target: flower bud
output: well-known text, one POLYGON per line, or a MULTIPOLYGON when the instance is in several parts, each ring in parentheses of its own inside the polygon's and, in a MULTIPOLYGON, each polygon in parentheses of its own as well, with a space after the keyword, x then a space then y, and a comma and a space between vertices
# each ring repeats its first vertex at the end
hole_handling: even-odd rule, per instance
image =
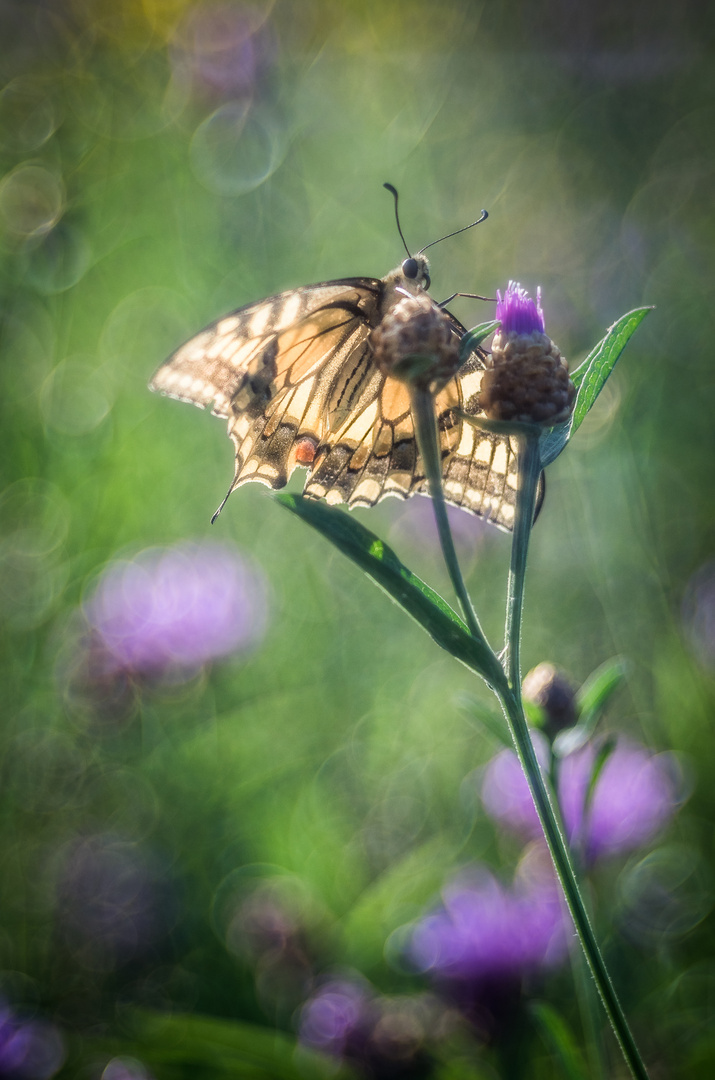
POLYGON ((430 386, 434 390, 440 389, 456 372, 460 366, 458 337, 455 333, 453 324, 443 310, 425 294, 413 296, 407 294, 387 312, 382 321, 371 333, 370 340, 376 363, 384 375, 404 381, 430 386))
POLYGON ((576 722, 575 699, 575 691, 565 674, 551 663, 543 662, 526 674, 522 688, 524 700, 533 703, 543 711, 545 729, 552 736, 562 729, 572 726, 576 722))
POLYGON ((516 283, 510 282, 504 298, 497 292, 498 299, 496 316, 502 323, 493 340, 490 361, 482 380, 478 403, 489 419, 536 424, 554 425, 566 421, 572 412, 576 389, 569 376, 567 363, 558 348, 546 334, 539 289, 536 302, 516 283))

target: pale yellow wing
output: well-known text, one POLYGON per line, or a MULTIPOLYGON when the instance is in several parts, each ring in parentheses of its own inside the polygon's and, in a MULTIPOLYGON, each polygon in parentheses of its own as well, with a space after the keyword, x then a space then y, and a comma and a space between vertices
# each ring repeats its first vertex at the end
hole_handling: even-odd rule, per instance
POLYGON ((369 395, 377 392, 378 384, 365 341, 375 320, 383 285, 378 279, 355 278, 314 285, 283 293, 239 310, 211 324, 174 353, 155 373, 149 388, 206 409, 210 405, 214 414, 228 419, 228 431, 236 446, 236 468, 232 488, 255 479, 275 488, 284 486, 297 464, 310 465, 313 450, 356 408, 362 408, 369 395))
MULTIPOLYGON (((387 496, 403 498, 426 491, 424 471, 417 447, 406 385, 381 374, 373 362, 368 336, 381 317, 385 285, 378 279, 354 278, 296 289, 247 306, 213 323, 181 347, 157 370, 149 388, 204 408, 211 406, 214 414, 228 419, 228 429, 236 450, 235 475, 228 493, 246 482, 259 481, 275 489, 285 486, 296 466, 308 469, 305 495, 351 506, 371 506, 387 496)), ((516 492, 516 453, 508 438, 484 433, 461 419, 459 411, 476 414, 485 355, 478 350, 435 398, 442 453, 445 498, 507 530, 512 527, 516 492)), ((450 315, 456 336, 461 337, 465 329, 450 315)))
MULTIPOLYGON (((351 418, 333 438, 320 447, 305 487, 305 494, 314 498, 323 498, 331 504, 346 503, 351 507, 376 505, 383 498, 394 496, 405 499, 414 494, 428 494, 422 462, 417 447, 407 388, 403 383, 388 378, 383 380, 378 395, 359 414, 351 418)), ((479 391, 483 370, 481 357, 474 354, 460 372, 434 399, 442 451, 444 491, 447 501, 479 515, 505 529, 512 528, 516 491, 516 450, 507 438, 483 432, 461 419, 459 410, 479 414, 474 400, 479 391)))

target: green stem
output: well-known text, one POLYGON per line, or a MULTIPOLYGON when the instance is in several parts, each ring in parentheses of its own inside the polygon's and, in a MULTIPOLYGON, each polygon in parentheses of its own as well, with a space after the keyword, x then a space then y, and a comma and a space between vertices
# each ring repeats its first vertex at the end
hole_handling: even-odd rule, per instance
POLYGON ((410 383, 411 405, 417 440, 427 479, 441 546, 450 579, 461 606, 465 620, 473 637, 479 640, 489 649, 488 643, 479 623, 461 573, 448 519, 442 484, 442 466, 433 396, 427 388, 410 383))
POLYGON ((518 448, 518 490, 507 593, 504 664, 512 691, 521 706, 520 643, 527 557, 529 540, 535 509, 538 480, 540 475, 539 435, 537 431, 525 435, 517 436, 518 448))
POLYGON ((517 753, 526 777, 548 846, 585 956, 605 1009, 632 1075, 639 1080, 648 1080, 646 1070, 602 956, 581 895, 567 845, 533 748, 521 700, 520 657, 519 652, 526 566, 529 539, 534 515, 540 466, 538 432, 519 436, 519 479, 508 591, 506 630, 507 655, 505 663, 509 684, 508 690, 500 695, 517 753))

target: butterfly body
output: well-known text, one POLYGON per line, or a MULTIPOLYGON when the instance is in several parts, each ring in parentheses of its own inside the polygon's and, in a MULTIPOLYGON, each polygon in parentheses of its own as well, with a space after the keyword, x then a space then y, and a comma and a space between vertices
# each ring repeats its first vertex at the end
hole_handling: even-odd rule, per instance
MULTIPOLYGON (((428 259, 417 254, 381 279, 356 277, 320 283, 284 292, 240 309, 211 324, 176 351, 155 373, 149 388, 200 407, 228 420, 228 430, 237 450, 235 474, 229 493, 246 482, 259 481, 274 489, 284 487, 296 467, 308 469, 305 495, 351 506, 370 506, 391 494, 402 498, 426 491, 424 472, 417 448, 407 385, 380 372, 371 354, 370 335, 402 296, 423 293, 430 285, 428 259)), ((484 368, 484 354, 478 349, 434 398, 442 451, 445 498, 507 529, 512 525, 516 485, 515 453, 508 438, 480 431, 460 418, 458 411, 478 413, 476 401, 484 368)), ((446 313, 459 339, 466 331, 454 317, 446 313)))

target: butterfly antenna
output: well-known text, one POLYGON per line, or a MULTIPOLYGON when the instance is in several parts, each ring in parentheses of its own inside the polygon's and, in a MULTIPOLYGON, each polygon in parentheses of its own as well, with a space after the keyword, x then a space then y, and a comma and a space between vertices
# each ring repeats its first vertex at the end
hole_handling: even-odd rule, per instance
POLYGON ((417 254, 421 254, 430 247, 435 245, 443 240, 459 234, 470 229, 486 220, 488 216, 488 212, 484 209, 483 209, 478 219, 468 225, 446 235, 430 243, 421 249, 417 254))
POLYGON ((398 193, 395 187, 388 183, 384 183, 383 187, 387 189, 394 197, 396 223, 398 231, 406 251, 409 258, 413 258, 406 243, 400 224, 398 210, 398 193))

